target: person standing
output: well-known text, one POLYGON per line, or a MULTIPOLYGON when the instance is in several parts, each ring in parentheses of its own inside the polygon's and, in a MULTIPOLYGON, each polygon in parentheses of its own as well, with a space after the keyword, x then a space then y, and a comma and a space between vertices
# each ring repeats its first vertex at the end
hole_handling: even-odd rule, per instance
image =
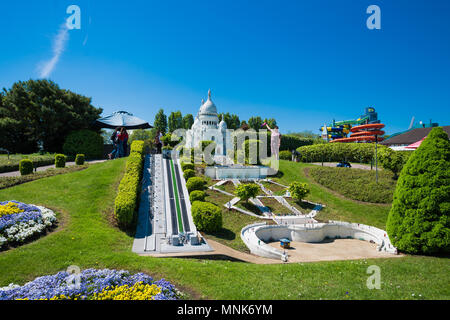
POLYGON ((279 150, 281 142, 281 134, 279 133, 278 126, 275 125, 273 130, 270 128, 266 122, 266 126, 271 132, 271 153, 274 157, 275 155, 275 159, 279 160, 279 150))
POLYGON ((155 140, 155 144, 157 148, 157 154, 161 154, 162 152, 162 133, 158 130, 156 134, 155 140))
POLYGON ((125 144, 128 140, 128 134, 125 128, 123 127, 121 127, 120 132, 118 135, 119 155, 119 157, 124 157, 126 148, 125 144))
POLYGON ((108 156, 110 160, 113 159, 117 158, 119 150, 118 149, 118 139, 119 127, 115 128, 110 138, 110 141, 111 139, 113 145, 113 149, 112 151, 108 156))

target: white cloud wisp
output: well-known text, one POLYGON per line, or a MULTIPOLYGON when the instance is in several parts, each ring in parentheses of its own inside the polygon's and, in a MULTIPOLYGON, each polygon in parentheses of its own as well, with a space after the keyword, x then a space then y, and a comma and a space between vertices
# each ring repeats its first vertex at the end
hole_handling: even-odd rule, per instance
POLYGON ((51 74, 55 67, 58 62, 61 55, 64 51, 67 42, 69 38, 69 31, 65 23, 61 25, 61 26, 56 36, 54 37, 52 45, 53 47, 53 57, 49 60, 43 63, 40 68, 40 78, 47 78, 51 74))

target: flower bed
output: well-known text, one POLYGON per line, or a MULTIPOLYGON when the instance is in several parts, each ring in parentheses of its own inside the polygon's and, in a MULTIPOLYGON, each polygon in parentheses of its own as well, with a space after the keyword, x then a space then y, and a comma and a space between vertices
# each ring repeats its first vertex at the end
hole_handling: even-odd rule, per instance
POLYGON ((0 250, 8 244, 19 244, 36 236, 46 232, 50 228, 56 225, 57 220, 53 211, 44 207, 27 204, 15 201, 5 201, 0 203, 0 250))
POLYGON ((0 300, 15 300, 19 299, 34 300, 142 300, 176 300, 180 298, 181 294, 174 286, 164 279, 153 281, 153 278, 143 273, 131 274, 127 270, 93 269, 86 269, 79 273, 70 275, 66 272, 60 272, 56 274, 39 277, 23 286, 11 285, 0 289, 0 300))

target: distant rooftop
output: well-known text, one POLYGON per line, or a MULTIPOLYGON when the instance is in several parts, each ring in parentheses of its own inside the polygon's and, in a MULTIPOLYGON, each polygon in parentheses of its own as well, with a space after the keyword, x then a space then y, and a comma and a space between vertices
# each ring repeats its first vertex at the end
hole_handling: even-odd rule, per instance
MULTIPOLYGON (((418 141, 427 136, 429 132, 434 128, 432 127, 427 127, 423 128, 415 128, 389 138, 379 144, 391 146, 395 146, 408 145, 418 141)), ((441 126, 447 133, 450 138, 450 126, 441 126)))

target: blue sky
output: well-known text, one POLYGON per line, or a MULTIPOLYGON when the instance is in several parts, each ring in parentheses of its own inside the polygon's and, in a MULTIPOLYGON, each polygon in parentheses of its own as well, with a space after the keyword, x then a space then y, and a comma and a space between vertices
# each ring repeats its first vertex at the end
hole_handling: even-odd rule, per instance
POLYGON ((67 40, 60 43, 59 58, 47 76, 64 88, 92 97, 94 106, 103 108, 105 114, 124 109, 152 123, 156 112, 162 107, 167 113, 178 110, 195 115, 209 88, 219 112, 235 113, 245 120, 254 115, 276 118, 282 132, 309 130, 319 133, 318 127, 330 121, 357 118, 367 106, 374 106, 389 134, 408 128, 412 116, 417 120, 438 122, 442 125, 450 125, 450 25, 448 21, 450 1, 379 1, 335 0, 282 1, 268 0, 151 1, 47 0, 43 1, 3 1, 0 16, 0 87, 10 88, 15 81, 42 78, 42 64, 52 58, 57 34, 68 15, 65 8, 76 3, 81 9, 81 30, 69 30, 67 40), (366 8, 373 3, 381 8, 381 30, 369 30, 366 26, 366 8))

